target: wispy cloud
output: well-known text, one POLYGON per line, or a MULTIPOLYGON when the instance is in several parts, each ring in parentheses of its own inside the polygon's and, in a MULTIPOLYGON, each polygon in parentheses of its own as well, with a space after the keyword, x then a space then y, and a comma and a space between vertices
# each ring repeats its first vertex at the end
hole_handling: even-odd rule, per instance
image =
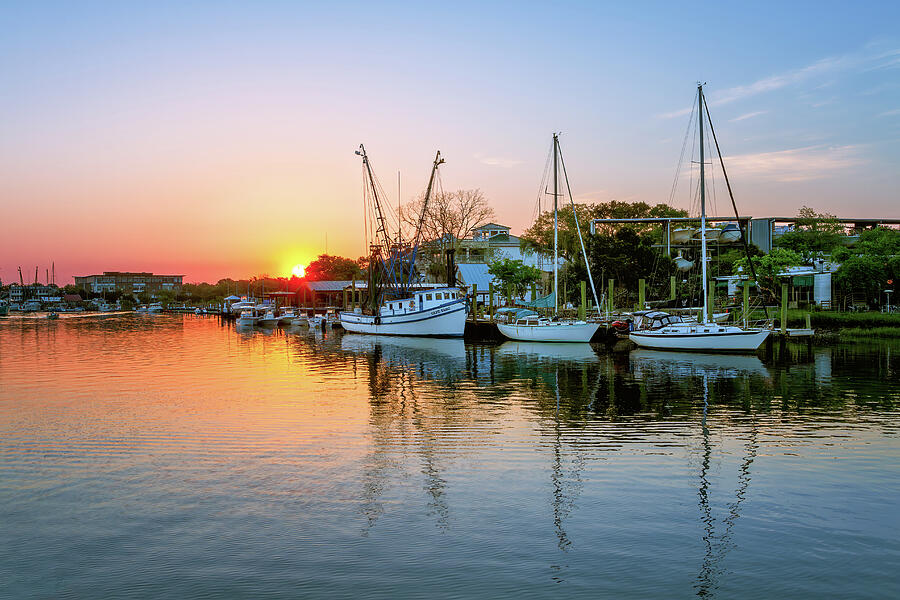
POLYGON ((682 117, 687 115, 692 112, 692 108, 686 108, 682 109, 657 115, 658 118, 666 119, 682 117))
POLYGON ((881 113, 876 116, 879 117, 900 116, 900 108, 897 109, 889 110, 881 113))
POLYGON ((503 168, 512 168, 522 163, 521 160, 499 157, 486 156, 480 153, 475 153, 474 158, 483 164, 491 166, 497 166, 503 168))
POLYGON ((833 146, 812 146, 794 149, 732 156, 726 160, 726 166, 730 172, 761 180, 784 182, 797 182, 825 178, 832 175, 837 171, 855 167, 864 162, 859 155, 861 147, 857 145, 833 146))
MULTIPOLYGON (((709 105, 719 106, 802 83, 815 78, 867 65, 866 70, 893 68, 900 68, 900 49, 893 49, 885 51, 873 52, 871 46, 865 49, 837 56, 820 59, 806 66, 766 77, 748 84, 711 92, 708 97, 709 105)), ((675 118, 691 113, 690 107, 660 114, 658 118, 675 118)), ((825 87, 834 83, 834 79, 816 87, 825 87)))
POLYGON ((893 49, 881 53, 873 57, 872 62, 875 63, 866 69, 866 71, 870 71, 896 68, 900 68, 900 49, 893 49))
POLYGON ((756 111, 744 114, 737 117, 729 120, 731 122, 736 122, 745 120, 768 113, 765 109, 761 111, 756 111))
POLYGON ((737 86, 713 93, 710 97, 710 104, 721 105, 739 100, 762 93, 773 91, 809 79, 814 76, 831 72, 848 66, 854 61, 849 54, 844 56, 826 58, 815 62, 805 67, 761 79, 748 85, 737 86))

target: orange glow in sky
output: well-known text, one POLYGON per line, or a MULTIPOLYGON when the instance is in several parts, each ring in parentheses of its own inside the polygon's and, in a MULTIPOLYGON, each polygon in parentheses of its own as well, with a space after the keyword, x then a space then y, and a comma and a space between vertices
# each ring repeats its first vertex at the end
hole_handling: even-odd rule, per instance
MULTIPOLYGON (((480 188, 501 222, 518 235, 533 223, 537 198, 549 207, 540 183, 553 131, 559 131, 575 202, 640 201, 692 208, 689 184, 669 198, 698 79, 702 77, 741 215, 794 216, 802 206, 847 217, 896 217, 900 151, 895 22, 883 5, 866 18, 852 5, 830 7, 830 17, 798 30, 790 2, 740 16, 741 26, 706 27, 701 48, 685 43, 679 30, 694 27, 693 19, 663 4, 652 11, 588 4, 562 11, 551 3, 511 12, 503 4, 478 6, 477 13, 436 4, 419 13, 401 5, 305 3, 219 4, 43 3, 13 3, 0 40, 2 135, 0 139, 0 281, 18 281, 17 267, 43 281, 52 261, 60 284, 72 283, 71 277, 113 270, 184 274, 186 283, 267 275, 287 276, 325 252, 354 259, 366 254, 361 164, 354 152, 363 142, 392 209, 423 192, 436 149, 447 160, 440 170, 444 190, 480 188), (436 22, 447 47, 431 53, 436 22)), ((731 211, 723 186, 713 197, 711 212, 731 211)))

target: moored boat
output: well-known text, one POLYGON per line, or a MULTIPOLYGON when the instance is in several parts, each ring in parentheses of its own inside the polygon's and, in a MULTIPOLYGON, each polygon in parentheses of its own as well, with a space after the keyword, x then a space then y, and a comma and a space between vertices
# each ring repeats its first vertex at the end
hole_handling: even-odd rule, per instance
MULTIPOLYGON (((708 316, 712 312, 709 303, 709 294, 704 293, 704 303, 699 322, 666 323, 658 328, 631 332, 628 337, 637 345, 646 348, 665 350, 718 352, 755 352, 770 334, 770 329, 746 329, 736 326, 723 325, 711 322, 708 316)), ((704 112, 705 102, 702 84, 698 84, 699 164, 700 174, 699 183, 701 216, 700 214, 701 264, 702 291, 708 289, 707 246, 708 232, 706 217, 706 197, 704 151, 704 112)), ((716 229, 716 237, 721 233, 722 229, 716 229)), ((724 173, 724 160, 722 166, 724 173)))
POLYGON ((252 326, 257 324, 259 318, 254 308, 246 308, 241 312, 236 321, 237 325, 242 326, 252 326))
MULTIPOLYGON (((499 331, 506 337, 513 340, 536 342, 553 342, 557 343, 576 342, 584 343, 589 342, 600 327, 600 323, 589 323, 583 320, 531 317, 518 318, 513 324, 497 324, 499 331)), ((558 273, 559 268, 558 251, 558 199, 559 195, 558 166, 562 163, 558 135, 554 133, 552 147, 553 165, 552 169, 553 177, 554 251, 554 312, 558 314, 559 297, 556 292, 559 288, 558 273)), ((575 219, 576 228, 582 251, 595 304, 599 306, 596 295, 587 255, 581 235, 575 204, 570 191, 569 198, 575 219)), ((566 179, 566 187, 568 190, 568 179, 566 179)))
POLYGON ((340 313, 340 325, 349 332, 382 335, 456 337, 461 337, 464 333, 467 310, 467 303, 465 297, 459 289, 448 287, 414 293, 410 298, 385 301, 380 308, 378 315, 369 315, 358 312, 349 312, 345 311, 340 313))

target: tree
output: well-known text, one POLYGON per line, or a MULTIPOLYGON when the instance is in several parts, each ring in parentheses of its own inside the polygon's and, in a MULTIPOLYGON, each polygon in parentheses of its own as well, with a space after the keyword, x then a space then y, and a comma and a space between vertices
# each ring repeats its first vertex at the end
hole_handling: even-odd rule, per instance
POLYGON ((310 281, 333 280, 348 280, 361 278, 362 270, 357 261, 342 257, 325 254, 321 254, 307 266, 305 274, 306 279, 310 281))
POLYGON ((844 294, 861 293, 865 295, 867 303, 877 305, 881 303, 884 289, 892 289, 892 285, 886 282, 890 280, 895 282, 900 274, 900 231, 882 227, 861 232, 857 243, 851 248, 837 248, 833 254, 833 258, 842 264, 834 275, 834 281, 844 294))
MULTIPOLYGON (((802 256, 795 251, 784 248, 773 248, 771 252, 762 256, 752 258, 757 276, 757 287, 760 292, 767 295, 768 301, 773 302, 777 300, 780 286, 779 274, 785 271, 788 267, 802 265, 804 261, 802 256)), ((740 273, 749 275, 750 271, 746 256, 734 262, 734 274, 740 273)))
POLYGON ((437 278, 446 277, 446 269, 443 260, 445 250, 458 248, 461 240, 469 237, 474 229, 494 218, 494 210, 489 205, 481 190, 477 189, 433 193, 422 217, 424 196, 401 207, 400 216, 405 241, 412 243, 421 217, 420 243, 424 254, 430 258, 429 273, 437 278))
POLYGON ((803 206, 798 213, 798 219, 793 230, 780 237, 776 242, 776 246, 794 251, 801 255, 805 263, 809 263, 831 253, 837 248, 841 246, 844 239, 844 227, 835 216, 827 213, 817 213, 811 208, 803 206))
POLYGON ((523 297, 526 290, 531 284, 537 282, 541 276, 541 272, 537 268, 523 264, 522 260, 507 259, 505 258, 491 262, 488 271, 502 287, 504 291, 513 290, 515 297, 523 297))
MULTIPOLYGON (((634 228, 624 227, 611 234, 602 234, 588 237, 585 242, 592 273, 597 287, 608 279, 614 279, 620 287, 624 286, 627 290, 637 290, 639 279, 644 279, 650 283, 649 294, 668 292, 668 278, 675 270, 673 262, 666 254, 653 247, 655 237, 650 233, 638 233, 634 228)), ((564 301, 575 300, 581 281, 587 281, 588 277, 583 258, 579 249, 573 260, 563 268, 561 286, 564 280, 568 296, 564 301)), ((598 295, 602 293, 602 289, 597 289, 598 295)))
MULTIPOLYGON (((642 202, 632 203, 613 200, 605 203, 585 204, 575 205, 583 239, 590 237, 590 223, 592 219, 605 218, 623 219, 627 218, 674 217, 686 217, 688 212, 663 204, 652 205, 642 202)), ((573 209, 570 204, 557 209, 559 256, 571 264, 581 252, 573 209)), ((554 219, 552 210, 541 214, 530 228, 521 236, 523 249, 545 254, 552 254, 554 246, 554 219)), ((621 229, 626 228, 636 232, 650 235, 661 230, 660 224, 644 223, 631 224, 598 224, 596 231, 598 236, 611 236, 621 229)))

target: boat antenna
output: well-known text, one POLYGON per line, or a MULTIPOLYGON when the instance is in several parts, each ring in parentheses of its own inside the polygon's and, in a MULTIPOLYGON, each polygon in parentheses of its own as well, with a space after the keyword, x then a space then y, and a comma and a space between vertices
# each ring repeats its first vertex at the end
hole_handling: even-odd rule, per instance
POLYGON ((709 297, 707 277, 707 256, 706 222, 705 185, 704 140, 703 127, 704 123, 703 114, 703 84, 698 82, 699 139, 700 183, 699 181, 701 212, 701 263, 703 303, 703 313, 699 321, 702 325, 707 323, 707 316, 709 309, 709 297))
POLYGON ((578 236, 580 243, 583 256, 585 261, 585 265, 595 304, 598 308, 598 312, 600 306, 585 247, 579 224, 576 207, 574 202, 561 148, 559 148, 559 155, 568 194, 572 208, 578 236))
MULTIPOLYGON (((741 220, 738 212, 727 172, 709 112, 708 104, 704 98, 703 103, 713 140, 715 144, 723 175, 727 188, 735 216, 738 223, 738 227, 741 233, 741 240, 747 257, 748 263, 754 282, 758 281, 753 261, 749 251, 749 244, 747 238, 746 225, 741 228, 741 220)), ((763 309, 767 320, 768 318, 768 310, 763 302, 763 309)))

